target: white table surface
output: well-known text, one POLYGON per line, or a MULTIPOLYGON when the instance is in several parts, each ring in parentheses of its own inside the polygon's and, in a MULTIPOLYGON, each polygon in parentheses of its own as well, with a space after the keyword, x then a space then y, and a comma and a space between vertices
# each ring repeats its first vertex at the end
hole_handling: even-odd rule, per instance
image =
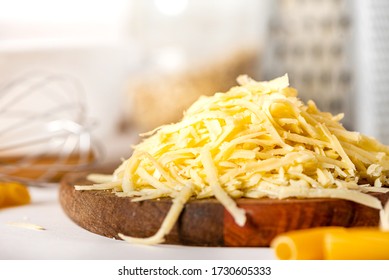
POLYGON ((271 249, 265 248, 241 248, 197 247, 173 245, 160 245, 154 246, 132 245, 119 240, 110 239, 90 232, 78 226, 68 218, 62 210, 58 200, 58 184, 43 188, 29 187, 32 198, 32 203, 26 206, 0 209, 0 259, 49 259, 74 260, 88 259, 92 260, 101 259, 137 259, 141 260, 176 259, 200 260, 205 259, 274 259, 274 255, 271 249), (12 226, 8 223, 17 223, 15 222, 29 223, 41 226, 46 230, 34 230, 12 226))

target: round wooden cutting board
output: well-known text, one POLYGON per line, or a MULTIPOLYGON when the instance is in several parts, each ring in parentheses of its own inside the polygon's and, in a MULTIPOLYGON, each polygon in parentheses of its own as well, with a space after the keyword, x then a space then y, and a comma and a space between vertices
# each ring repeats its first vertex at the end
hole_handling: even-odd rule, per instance
MULTIPOLYGON (((346 227, 367 226, 377 226, 379 222, 379 211, 353 202, 339 199, 287 199, 283 200, 267 199, 237 199, 238 207, 245 209, 247 216, 247 223, 242 227, 236 225, 232 217, 216 199, 204 199, 202 200, 193 200, 187 203, 178 221, 172 230, 166 237, 166 243, 175 244, 205 246, 230 246, 234 247, 257 246, 268 246, 273 238, 278 234, 291 230, 322 226, 342 226, 346 227)), ((170 199, 151 200, 140 202, 131 202, 131 198, 118 197, 109 191, 75 191, 74 184, 92 184, 86 180, 86 173, 76 173, 66 175, 61 182, 59 197, 61 205, 68 216, 80 226, 92 232, 112 238, 119 238, 118 233, 136 237, 147 237, 152 235, 158 230, 172 203, 170 199)), ((389 194, 373 194, 384 203, 388 200, 389 194)))

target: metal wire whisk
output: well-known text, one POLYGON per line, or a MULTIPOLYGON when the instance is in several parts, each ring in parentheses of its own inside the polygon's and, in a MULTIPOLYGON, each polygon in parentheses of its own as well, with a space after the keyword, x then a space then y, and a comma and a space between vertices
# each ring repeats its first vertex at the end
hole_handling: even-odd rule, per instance
POLYGON ((43 73, 30 73, 6 83, 0 87, 0 180, 14 180, 37 184, 58 179, 66 172, 90 167, 100 156, 100 150, 98 144, 92 138, 90 132, 91 126, 86 119, 85 100, 85 95, 81 84, 75 79, 69 76, 43 73))

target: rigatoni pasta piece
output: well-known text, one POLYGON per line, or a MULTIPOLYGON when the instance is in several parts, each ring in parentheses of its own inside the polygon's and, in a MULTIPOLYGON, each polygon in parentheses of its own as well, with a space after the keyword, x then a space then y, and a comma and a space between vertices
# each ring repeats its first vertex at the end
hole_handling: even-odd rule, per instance
POLYGON ((30 203, 31 199, 29 192, 26 186, 23 184, 16 182, 0 182, 0 208, 5 207, 15 206, 22 205, 30 203))
POLYGON ((327 233, 332 233, 343 232, 345 229, 341 227, 321 227, 319 228, 315 228, 292 231, 279 235, 271 242, 271 246, 274 250, 275 254, 278 259, 285 260, 318 260, 324 258, 324 243, 323 241, 327 233))
POLYGON ((351 229, 341 232, 332 232, 325 234, 324 243, 324 255, 325 259, 334 260, 389 260, 389 232, 381 231, 374 228, 354 228, 356 229, 351 229))
POLYGON ((389 259, 389 231, 382 231, 377 228, 358 228, 326 227, 308 229, 292 231, 279 235, 272 241, 271 246, 274 250, 276 257, 282 260, 318 260, 322 259, 335 260, 370 260, 389 259))

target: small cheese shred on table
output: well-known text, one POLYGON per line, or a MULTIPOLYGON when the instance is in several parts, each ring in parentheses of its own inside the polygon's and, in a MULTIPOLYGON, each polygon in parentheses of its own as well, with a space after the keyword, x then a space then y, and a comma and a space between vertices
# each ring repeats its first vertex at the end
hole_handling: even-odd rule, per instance
POLYGON ((245 75, 238 77, 239 86, 231 88, 228 92, 200 98, 185 112, 181 122, 162 126, 142 135, 145 139, 135 147, 132 156, 121 164, 111 176, 91 174, 88 178, 96 184, 85 186, 75 186, 76 190, 111 190, 118 196, 133 197, 133 201, 138 201, 161 198, 173 198, 173 204, 160 229, 154 236, 143 239, 120 235, 129 242, 152 244, 161 243, 172 228, 187 201, 191 199, 215 198, 228 210, 238 225, 243 226, 246 221, 245 211, 237 206, 235 198, 264 198, 284 199, 292 197, 305 198, 338 198, 352 201, 382 210, 381 202, 366 192, 387 192, 389 189, 382 187, 389 184, 389 148, 376 140, 360 133, 346 130, 340 122, 344 114, 334 115, 327 112, 321 112, 312 100, 304 104, 297 96, 297 90, 289 86, 288 75, 283 76, 270 81, 257 82, 245 75))

